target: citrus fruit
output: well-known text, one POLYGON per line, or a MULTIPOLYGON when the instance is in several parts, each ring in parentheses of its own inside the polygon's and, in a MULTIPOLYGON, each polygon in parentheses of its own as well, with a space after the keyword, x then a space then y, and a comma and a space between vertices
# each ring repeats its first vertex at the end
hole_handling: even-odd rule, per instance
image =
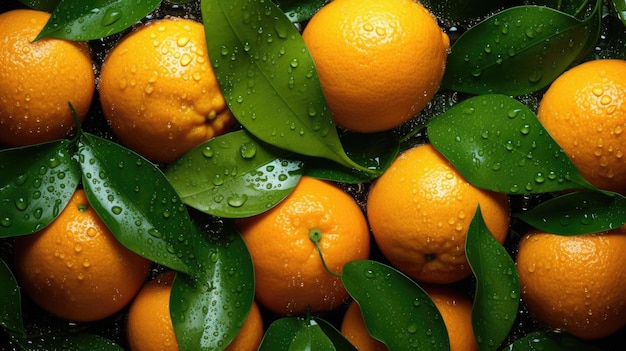
POLYGON ((304 175, 291 193, 275 207, 258 215, 237 220, 236 224, 248 246, 253 262, 255 273, 257 301, 276 314, 293 315, 305 313, 309 307, 311 312, 332 309, 342 304, 348 295, 339 277, 326 270, 315 244, 309 236, 322 236, 318 243, 325 262, 330 271, 340 273, 344 264, 352 260, 368 258, 370 243, 368 227, 362 211, 354 199, 334 184, 304 175))
POLYGON ((29 297, 45 310, 55 315, 68 320, 82 322, 99 320, 118 312, 132 300, 146 279, 151 262, 122 246, 110 232, 89 204, 83 190, 79 189, 74 194, 67 205, 53 222, 37 233, 16 237, 14 251, 16 266, 16 275, 22 288, 29 297))
POLYGON ((449 162, 430 144, 424 144, 412 148, 399 155, 390 166, 373 184, 369 192, 367 202, 367 215, 374 238, 384 256, 398 269, 411 277, 420 281, 434 283, 450 283, 468 277, 471 273, 464 250, 466 234, 470 223, 479 204, 487 227, 498 241, 502 243, 507 235, 509 220, 509 203, 506 195, 477 188, 467 182, 449 162))
POLYGON ((419 3, 411 0, 334 0, 323 7, 311 19, 304 29, 302 36, 315 64, 322 90, 337 125, 358 132, 373 132, 391 129, 417 115, 428 103, 438 89, 444 72, 449 45, 449 38, 439 27, 435 17, 419 3))
POLYGON ((78 119, 82 121, 88 113, 95 89, 95 78, 90 48, 87 43, 50 38, 33 41, 51 16, 45 12, 26 9, 17 9, 0 14, 0 31, 3 35, 0 39, 0 143, 10 146, 20 146, 40 143, 62 138, 72 131, 76 125, 69 103, 71 103, 77 114, 78 119))
POLYGON ((234 124, 234 118, 227 107, 209 60, 203 24, 187 19, 170 17, 151 22, 128 34, 107 55, 103 64, 99 86, 102 109, 115 134, 124 145, 155 162, 170 163, 187 151, 201 143, 225 132, 234 124))
POLYGON ((542 99, 537 113, 541 122, 551 135, 588 181, 597 187, 626 194, 626 119, 626 60, 602 59, 587 62, 574 67, 559 76, 549 87, 542 99))
POLYGON ((584 339, 596 339, 610 335, 626 325, 626 268, 623 263, 623 258, 626 253, 626 233, 623 228, 603 233, 569 236, 552 234, 534 230, 526 234, 520 241, 516 262, 521 286, 522 300, 537 320, 546 325, 584 339))
POLYGON ((422 287, 427 293, 438 309, 446 327, 450 343, 450 351, 478 351, 479 348, 473 331, 472 320, 472 301, 467 295, 449 286, 441 285, 423 284, 422 287))
MULTIPOLYGON (((166 271, 146 284, 141 290, 130 306, 127 321, 127 338, 131 351, 178 351, 179 348, 169 310, 172 285, 176 271, 166 271)), ((257 350, 263 336, 263 320, 258 306, 253 302, 247 317, 235 339, 226 347, 225 351, 250 351, 257 350)))
POLYGON ((385 344, 372 337, 367 329, 359 306, 356 301, 352 301, 348 307, 345 313, 341 324, 340 331, 348 341, 360 351, 387 351, 388 349, 385 344))

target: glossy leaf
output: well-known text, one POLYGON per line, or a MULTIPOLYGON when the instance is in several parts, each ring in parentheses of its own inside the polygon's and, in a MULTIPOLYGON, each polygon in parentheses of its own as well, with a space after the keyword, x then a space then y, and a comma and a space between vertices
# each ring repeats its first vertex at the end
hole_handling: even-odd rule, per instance
POLYGON ((22 317, 22 313, 20 289, 16 279, 4 260, 0 259, 0 315, 3 315, 0 319, 0 326, 5 328, 17 335, 21 336, 25 336, 25 331, 22 317))
POLYGON ((78 185, 80 178, 79 166, 73 158, 70 149, 72 143, 66 139, 52 142, 30 146, 8 149, 0 151, 0 237, 18 236, 35 232, 52 222, 68 202, 78 185))
POLYGON ((284 317, 273 322, 269 327, 258 350, 261 351, 289 351, 312 350, 318 350, 331 351, 338 350, 320 327, 316 319, 312 319, 295 317, 284 317))
POLYGON ((372 336, 386 344, 390 350, 449 350, 449 341, 445 325, 437 308, 425 291, 406 276, 398 271, 382 263, 368 260, 357 260, 346 263, 343 268, 342 281, 347 290, 360 306, 366 326, 372 336))
POLYGON ((50 37, 80 41, 103 38, 122 31, 130 27, 156 9, 162 0, 139 0, 135 1, 121 0, 63 0, 54 10, 50 18, 35 40, 50 37))
POLYGON ((14 342, 20 346, 20 350, 27 351, 54 350, 89 351, 125 351, 121 346, 106 338, 99 335, 83 333, 78 334, 56 335, 47 335, 36 337, 31 337, 27 339, 20 339, 14 338, 14 342))
POLYGON ((197 268, 193 243, 194 230, 187 209, 161 171, 154 165, 137 154, 111 141, 85 133, 79 138, 79 158, 83 176, 82 183, 89 202, 100 217, 115 236, 123 245, 142 256, 167 267, 190 274, 194 273, 197 268))
POLYGON ((619 18, 626 27, 626 0, 612 0, 612 3, 615 10, 619 18))
POLYGON ((626 196, 615 193, 610 196, 601 192, 581 191, 562 195, 544 202, 529 210, 515 214, 516 217, 538 229, 550 233, 565 235, 575 235, 606 231, 619 227, 626 223, 626 196))
POLYGON ((472 324, 475 336, 481 351, 497 350, 502 342, 507 338, 515 320, 520 300, 520 283, 514 261, 503 246, 493 237, 483 220, 480 208, 478 208, 473 218, 467 233, 465 249, 467 258, 476 280, 476 289, 472 311, 472 324))
POLYGON ((357 348, 349 341, 346 338, 337 328, 327 321, 320 318, 314 317, 314 319, 322 330, 332 343, 335 348, 339 351, 357 351, 357 348))
POLYGON ((184 203, 201 211, 212 215, 229 218, 238 218, 252 216, 263 212, 274 206, 288 195, 297 184, 303 172, 304 164, 300 161, 282 158, 288 154, 261 142, 242 129, 217 137, 193 149, 185 154, 166 171, 166 175, 184 203))
POLYGON ((446 70, 442 83, 442 88, 474 94, 500 93, 510 95, 521 95, 537 91, 547 86, 567 68, 579 55, 590 39, 590 29, 588 23, 579 20, 572 16, 550 8, 537 6, 520 6, 507 9, 492 16, 468 30, 455 42, 448 57, 446 70))
POLYGON ((343 167, 333 163, 325 162, 320 159, 307 160, 306 173, 307 175, 321 179, 346 183, 361 183, 373 180, 384 172, 395 158, 399 152, 400 146, 399 142, 392 133, 373 133, 369 134, 349 133, 341 137, 342 143, 348 155, 354 160, 372 170, 372 173, 367 173, 343 167))
POLYGON ((326 4, 327 0, 276 0, 275 2, 285 14, 292 22, 301 22, 309 19, 322 7, 326 4))
POLYGON ((502 95, 482 95, 465 100, 430 121, 428 125, 428 135, 431 142, 458 170, 468 181, 478 187, 511 194, 534 193, 544 193, 576 188, 595 189, 582 176, 578 170, 541 124, 533 112, 515 99, 502 95))
POLYGON ((329 159, 349 168, 357 168, 369 173, 367 168, 357 164, 348 157, 343 149, 326 103, 312 59, 299 32, 279 8, 270 1, 242 0, 207 0, 201 2, 209 54, 219 83, 229 107, 239 122, 252 134, 266 143, 302 155, 329 159))
POLYGON ((514 342, 502 350, 511 351, 535 351, 539 350, 544 351, 601 351, 603 349, 581 340, 577 339, 572 336, 565 333, 553 333, 542 331, 536 331, 538 332, 533 332, 514 342))
POLYGON ((251 257, 241 236, 234 228, 229 226, 218 234, 206 234, 204 229, 197 228, 196 243, 198 257, 201 266, 197 276, 177 275, 173 283, 170 301, 170 311, 178 341, 181 350, 221 350, 234 339, 245 319, 252 304, 254 293, 254 277, 251 257))
POLYGON ((62 1, 60 0, 20 0, 20 2, 29 7, 33 9, 34 9, 47 12, 52 12, 57 5, 62 1))

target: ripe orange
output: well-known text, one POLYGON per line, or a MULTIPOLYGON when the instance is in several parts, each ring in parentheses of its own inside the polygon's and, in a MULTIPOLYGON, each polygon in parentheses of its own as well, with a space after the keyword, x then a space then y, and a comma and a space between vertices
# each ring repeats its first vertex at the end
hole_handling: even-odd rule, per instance
POLYGON ((105 318, 119 311, 130 302, 140 289, 146 278, 151 262, 122 246, 112 234, 90 206, 83 191, 78 189, 65 208, 53 222, 37 233, 16 237, 14 250, 17 278, 23 290, 41 307, 51 313, 65 319, 80 322, 93 321, 105 318))
POLYGON ((311 18, 302 35, 316 66, 323 92, 335 122, 342 127, 359 132, 373 132, 391 129, 419 114, 437 91, 443 75, 449 46, 449 38, 440 28, 435 17, 419 3, 411 0, 335 0, 327 4, 311 18))
POLYGON ((386 172, 374 182, 368 195, 367 204, 367 214, 373 235, 384 256, 398 269, 411 277, 420 281, 434 283, 449 283, 468 277, 471 273, 464 251, 466 233, 479 203, 487 226, 497 240, 502 243, 507 235, 509 220, 509 203, 506 195, 477 188, 467 182, 449 162, 431 144, 423 144, 408 150, 397 157, 386 172))
POLYGON ((50 17, 48 13, 20 8, 0 14, 0 85, 0 143, 10 146, 18 146, 34 144, 63 138, 74 129, 76 123, 68 103, 72 103, 80 121, 84 119, 90 107, 95 88, 95 78, 89 45, 84 42, 75 42, 57 39, 43 39, 33 42, 50 17))
POLYGON ((569 157, 588 181, 597 187, 626 194, 626 111, 626 60, 604 59, 583 63, 565 72, 553 82, 541 100, 537 115, 550 134, 569 157))
POLYGON ((203 142, 227 131, 236 122, 227 107, 209 60, 203 24, 191 20, 172 17, 149 23, 123 38, 107 56, 103 64, 99 86, 102 109, 115 134, 124 145, 155 162, 170 163, 187 151, 203 142))
MULTIPOLYGON (((131 351, 178 351, 179 349, 170 314, 169 305, 172 286, 176 271, 167 271, 145 285, 130 306, 127 323, 127 337, 131 351)), ((257 305, 253 303, 250 311, 243 325, 234 340, 226 347, 225 351, 250 351, 257 350, 264 333, 262 316, 257 305)))
POLYGON ((531 231, 521 239, 516 260, 522 291, 522 300, 527 306, 530 312, 541 322, 550 327, 562 330, 580 338, 595 339, 608 336, 626 325, 626 266, 622 263, 626 253, 626 230, 617 229, 610 232, 571 236, 556 235, 537 231, 531 231))
POLYGON ((363 213, 353 198, 336 186, 328 182, 309 177, 303 176, 291 194, 275 207, 264 213, 237 221, 236 223, 250 251, 255 271, 257 301, 273 312, 284 315, 295 315, 305 313, 310 306, 311 312, 332 309, 340 305, 348 295, 339 277, 328 272, 324 267, 316 246, 309 238, 310 232, 321 233, 320 247, 325 261, 330 270, 339 274, 344 264, 352 260, 368 258, 370 243, 368 227, 363 213))

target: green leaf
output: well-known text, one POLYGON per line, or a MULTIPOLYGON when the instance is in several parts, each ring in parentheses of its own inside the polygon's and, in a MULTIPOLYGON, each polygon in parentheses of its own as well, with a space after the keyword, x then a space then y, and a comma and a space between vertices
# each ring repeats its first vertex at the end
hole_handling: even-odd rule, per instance
POLYGON ((169 167, 165 174, 185 204, 211 215, 229 218, 242 218, 262 213, 275 205, 287 196, 297 184, 303 172, 303 162, 284 158, 287 153, 260 142, 243 129, 216 137, 189 151, 169 167))
POLYGON ((577 188, 596 189, 586 181, 575 166, 541 124, 533 112, 515 99, 502 95, 482 95, 465 100, 430 121, 427 130, 430 141, 458 170, 469 182, 478 187, 511 194, 551 192, 577 188))
POLYGON ((392 132, 364 134, 360 133, 348 133, 342 136, 341 140, 349 157, 360 164, 367 166, 373 173, 367 173, 339 166, 338 164, 325 162, 320 159, 315 159, 307 160, 306 174, 316 178, 345 183, 362 183, 373 180, 384 172, 395 158, 400 150, 400 146, 399 142, 392 132))
POLYGON ((72 153, 69 149, 73 144, 67 140, 61 140, 52 142, 30 146, 0 150, 0 237, 7 237, 28 234, 38 231, 53 221, 68 202, 78 185, 80 178, 80 171, 77 163, 72 157, 72 153))
POLYGON ((507 338, 515 320, 520 300, 520 283, 514 261, 503 246, 490 233, 483 220, 480 208, 478 208, 473 218, 467 233, 465 249, 467 258, 476 280, 476 289, 472 311, 472 324, 475 336, 481 351, 497 350, 502 342, 507 338))
POLYGON ((254 275, 251 257, 241 235, 229 224, 221 233, 208 235, 205 229, 197 228, 199 235, 195 235, 198 256, 201 266, 197 276, 177 275, 173 283, 170 301, 170 311, 178 341, 181 350, 221 350, 234 339, 246 318, 254 297, 254 275))
POLYGON ((615 10, 618 16, 622 23, 626 26, 626 0, 612 0, 612 3, 615 10))
POLYGON ((21 298, 19 286, 14 276, 4 260, 0 259, 0 314, 3 316, 0 319, 0 325, 19 336, 23 337, 26 335, 22 317, 21 298))
POLYGON ((437 308, 425 291, 406 276, 398 271, 379 262, 368 260, 357 260, 346 263, 343 268, 342 281, 347 290, 360 306, 367 329, 373 337, 383 342, 391 350, 449 350, 449 342, 446 327, 437 308))
POLYGON ((626 197, 617 193, 612 193, 612 197, 600 192, 580 191, 559 196, 542 203, 530 210, 514 214, 514 216, 540 230, 550 233, 564 235, 575 235, 606 231, 616 228, 626 223, 626 197))
POLYGON ((60 0, 20 0, 20 2, 29 7, 33 9, 34 9, 47 12, 52 12, 57 5, 62 1, 60 0))
POLYGON ((293 22, 301 22, 309 19, 320 9, 326 4, 327 0, 275 0, 276 3, 289 19, 293 22))
POLYGON ((505 350, 512 351, 534 351, 538 350, 547 351, 601 351, 602 349, 598 347, 573 337, 573 336, 563 333, 554 333, 542 331, 529 333, 529 334, 507 346, 505 350))
POLYGON ((115 236, 124 246, 152 261, 176 270, 191 274, 197 269, 193 244, 194 230, 187 209, 161 171, 144 158, 114 142, 84 132, 79 139, 79 159, 83 175, 82 183, 89 202, 100 217, 115 236))
POLYGON ((122 347, 110 340, 99 335, 83 333, 79 334, 47 335, 36 337, 32 337, 25 339, 14 339, 15 343, 20 346, 20 350, 27 351, 52 350, 75 351, 125 351, 122 347))
POLYGON ((140 0, 136 1, 124 0, 63 0, 54 10, 50 18, 35 40, 50 37, 80 41, 99 39, 123 31, 155 10, 162 0, 140 0))
POLYGON ((258 350, 261 351, 288 351, 317 350, 332 351, 337 349, 319 325, 316 319, 293 317, 286 317, 274 321, 269 327, 258 350))
POLYGON ((579 20, 572 16, 550 8, 537 6, 520 6, 507 9, 496 14, 472 27, 455 42, 448 57, 445 74, 442 83, 442 88, 474 94, 500 93, 510 95, 521 95, 537 91, 547 86, 573 63, 590 39, 590 28, 588 23, 579 20))
POLYGON ((369 174, 368 168, 359 165, 349 158, 343 149, 324 97, 313 61, 299 32, 279 8, 270 1, 242 0, 206 0, 201 3, 209 54, 219 83, 230 109, 239 122, 252 134, 268 144, 303 155, 328 159, 350 168, 357 168, 369 174))
POLYGON ((315 323, 316 322, 324 333, 330 340, 336 349, 342 351, 357 351, 356 347, 350 343, 342 333, 338 330, 332 324, 325 320, 314 316, 315 323))

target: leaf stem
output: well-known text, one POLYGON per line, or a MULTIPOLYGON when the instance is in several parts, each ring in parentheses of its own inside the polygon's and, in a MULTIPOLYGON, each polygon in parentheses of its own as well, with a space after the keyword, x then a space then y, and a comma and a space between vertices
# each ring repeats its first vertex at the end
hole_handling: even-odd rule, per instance
POLYGON ((323 265, 326 270, 331 274, 338 277, 341 277, 341 274, 335 272, 330 269, 327 265, 320 247, 319 243, 321 240, 323 235, 321 230, 317 228, 312 228, 309 232, 309 238, 314 244, 318 252, 321 259, 323 265))

